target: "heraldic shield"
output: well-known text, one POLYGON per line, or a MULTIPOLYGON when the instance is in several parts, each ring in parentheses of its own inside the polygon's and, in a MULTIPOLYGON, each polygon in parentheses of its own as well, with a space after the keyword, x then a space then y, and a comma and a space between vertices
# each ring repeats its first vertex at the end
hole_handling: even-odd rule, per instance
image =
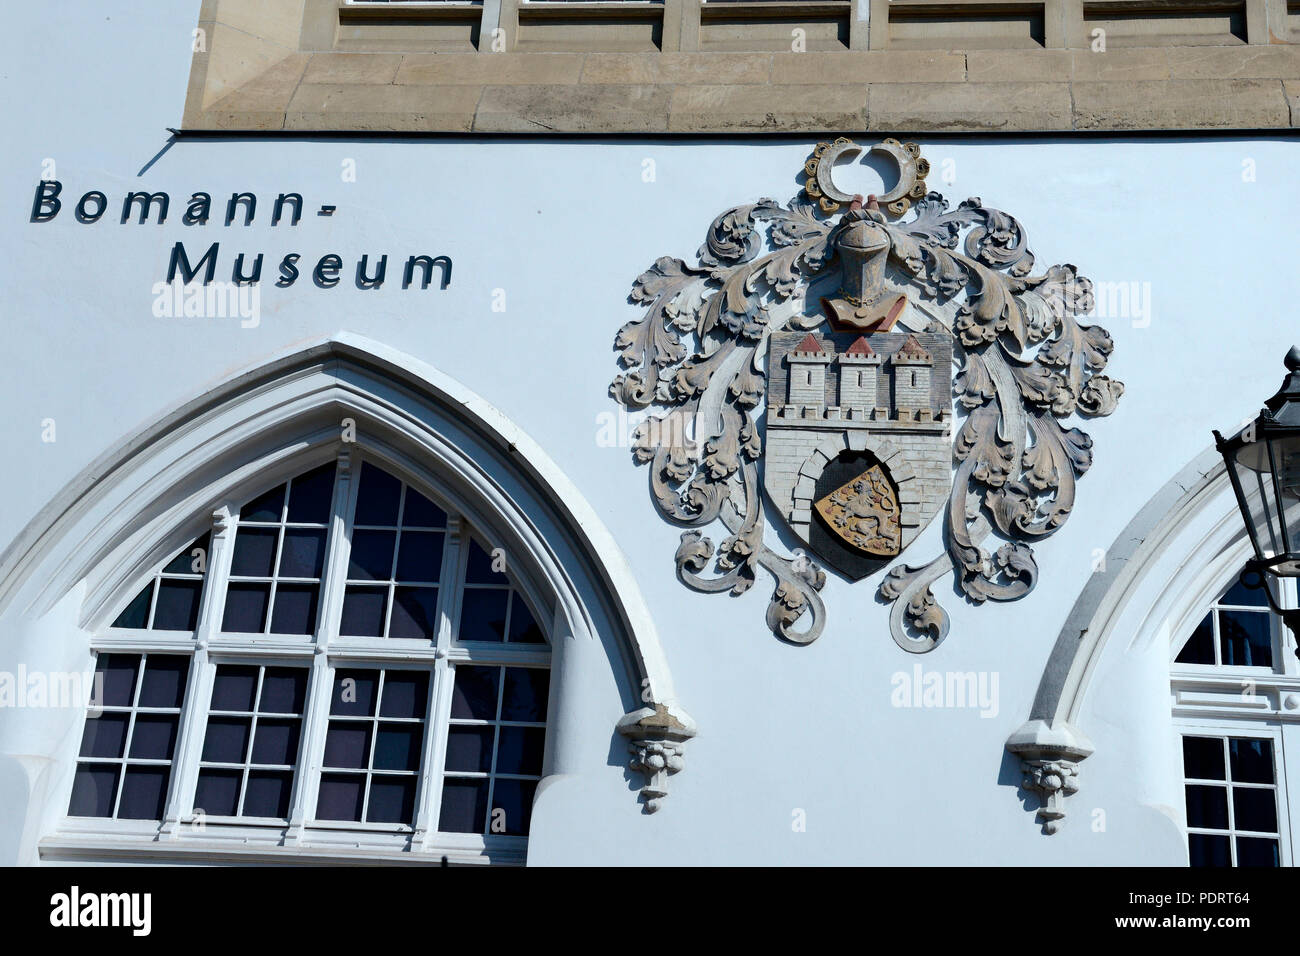
POLYGON ((911 332, 845 333, 775 332, 770 337, 768 364, 770 385, 764 457, 766 491, 796 536, 819 558, 854 581, 869 575, 898 556, 948 501, 951 488, 952 348, 950 335, 911 332))

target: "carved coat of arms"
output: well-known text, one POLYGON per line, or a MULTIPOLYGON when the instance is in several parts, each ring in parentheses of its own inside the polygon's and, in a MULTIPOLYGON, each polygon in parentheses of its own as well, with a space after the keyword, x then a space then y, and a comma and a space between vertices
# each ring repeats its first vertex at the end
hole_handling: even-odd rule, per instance
POLYGON ((1020 223, 972 198, 953 209, 923 181, 929 167, 916 145, 887 140, 870 149, 893 158, 899 179, 882 197, 851 196, 834 186, 832 166, 862 150, 846 138, 819 145, 805 166, 804 193, 783 207, 770 199, 728 210, 715 219, 693 265, 662 257, 636 283, 631 299, 648 307, 647 315, 622 327, 615 342, 622 367, 610 391, 624 405, 653 412, 634 434, 634 456, 651 465, 651 492, 664 517, 686 527, 675 560, 684 583, 701 591, 743 593, 763 568, 776 579, 766 623, 783 639, 806 644, 820 635, 827 613, 820 596, 828 568, 853 582, 893 564, 878 590, 893 606, 890 629, 901 648, 928 651, 948 635, 948 617, 930 591, 933 583, 951 571, 971 602, 1015 600, 1033 589, 1038 572, 1031 545, 1061 527, 1073 505, 1075 481, 1091 466, 1091 438, 1066 418, 1107 416, 1123 394, 1123 385, 1102 373, 1113 345, 1106 330, 1077 321, 1092 308, 1091 284, 1067 264, 1037 273, 1020 223), (936 517, 944 520, 944 553, 918 565, 895 561, 936 517), (784 555, 765 535, 764 495, 801 546, 784 555), (699 529, 720 522, 729 533, 718 547, 699 529), (983 543, 993 534, 1005 540, 993 553, 983 543))

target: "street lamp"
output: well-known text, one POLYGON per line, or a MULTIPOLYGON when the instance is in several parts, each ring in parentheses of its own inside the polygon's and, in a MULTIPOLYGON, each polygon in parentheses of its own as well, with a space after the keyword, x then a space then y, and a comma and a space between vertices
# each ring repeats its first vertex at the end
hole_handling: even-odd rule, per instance
POLYGON ((1281 608, 1281 578, 1300 578, 1300 347, 1293 347, 1284 359, 1288 374, 1279 392, 1268 400, 1258 417, 1237 434, 1227 439, 1214 430, 1218 451, 1224 456, 1227 471, 1255 553, 1241 574, 1241 583, 1249 588, 1264 588, 1270 608, 1282 617, 1300 643, 1300 609, 1281 608))

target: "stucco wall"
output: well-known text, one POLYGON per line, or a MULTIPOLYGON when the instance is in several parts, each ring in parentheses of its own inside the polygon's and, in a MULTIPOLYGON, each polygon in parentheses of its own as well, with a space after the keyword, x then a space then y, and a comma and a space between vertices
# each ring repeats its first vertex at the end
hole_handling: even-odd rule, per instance
MULTIPOLYGON (((580 654, 571 687, 611 720, 578 727, 586 771, 550 781, 537 800, 530 863, 1182 863, 1181 784, 1168 714, 1167 648, 1113 643, 1095 673, 1083 726, 1095 744, 1061 834, 1044 837, 1017 795, 1018 772, 1002 745, 1026 716, 1050 648, 1094 561, 1148 498, 1209 442, 1210 427, 1230 428, 1255 412, 1280 379, 1279 358, 1297 336, 1292 310, 1278 288, 1293 271, 1297 144, 1282 140, 933 140, 921 144, 937 172, 951 159, 955 183, 931 182, 954 202, 973 194, 1024 223, 1040 265, 1072 261, 1091 279, 1149 289, 1150 315, 1104 319, 1117 344, 1109 371, 1128 386, 1117 413, 1087 426, 1097 451, 1069 524, 1036 550, 1042 581, 1032 595, 1011 605, 967 606, 943 584, 953 634, 935 653, 915 658, 895 646, 872 578, 852 586, 833 576, 822 593, 831 612, 825 634, 811 647, 786 646, 765 631, 766 581, 741 598, 688 592, 672 573, 679 530, 655 519, 642 470, 626 448, 601 444, 616 329, 639 312, 625 300, 632 281, 660 254, 690 258, 716 212, 764 196, 789 199, 813 139, 752 141, 179 140, 163 151, 184 102, 194 11, 182 2, 110 10, 89 1, 18 11, 3 43, 6 149, 0 156, 0 222, 7 338, 0 439, 10 464, 0 475, 0 543, 7 544, 71 478, 121 437, 230 375, 293 345, 341 330, 355 331, 428 361, 489 401, 535 439, 564 470, 618 539, 656 620, 681 701, 700 726, 661 813, 645 816, 608 750, 621 702, 604 654, 580 654), (223 280, 236 253, 265 253, 268 276, 284 253, 343 255, 343 283, 321 290, 304 277, 290 289, 263 288, 260 325, 241 329, 237 319, 156 319, 153 294, 177 239, 198 253, 220 239, 223 280), (923 669, 997 674, 997 711, 893 708, 891 675, 923 669), (357 290, 350 279, 357 257, 388 254, 390 278, 408 254, 450 255, 456 263, 450 288, 357 290), (76 223, 69 204, 53 223, 28 223, 33 192, 50 158, 70 200, 93 188, 109 194, 110 213, 93 226, 76 223), (263 205, 253 226, 180 225, 185 196, 254 191, 263 205), (133 189, 169 190, 174 206, 166 226, 118 223, 122 195, 133 189), (264 211, 279 191, 301 191, 308 203, 301 224, 271 227, 264 211), (41 441, 44 419, 56 421, 56 441, 41 441), (1105 831, 1092 829, 1093 809, 1105 809, 1105 831), (493 311, 494 291, 505 290, 505 312, 493 311), (339 206, 331 218, 314 215, 322 202, 339 206), (806 812, 806 831, 791 828, 797 810, 806 812)), ((36 764, 74 759, 79 715, 32 720, 0 713, 0 791, 50 808, 36 764)), ((84 638, 73 626, 26 626, 9 615, 0 634, 0 669, 79 666, 84 638)), ((18 813, 0 821, 0 852, 30 862, 36 835, 18 813)), ((934 522, 907 551, 913 564, 941 550, 941 527, 934 522)))

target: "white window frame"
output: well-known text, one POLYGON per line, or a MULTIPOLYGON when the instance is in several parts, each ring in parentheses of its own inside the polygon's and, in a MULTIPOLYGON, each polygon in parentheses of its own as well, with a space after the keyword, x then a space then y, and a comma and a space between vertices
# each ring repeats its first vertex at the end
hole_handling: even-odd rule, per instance
MULTIPOLYGON (((1218 598, 1211 600, 1182 636, 1170 643, 1171 702, 1180 771, 1183 759, 1182 736, 1262 738, 1272 740, 1278 821, 1279 865, 1293 866, 1293 808, 1300 813, 1300 660, 1295 655, 1295 639, 1278 615, 1268 610, 1272 640, 1273 667, 1178 663, 1178 655, 1206 613, 1214 612, 1215 659, 1220 660, 1218 610, 1241 606, 1222 604, 1218 598)), ((1297 607, 1296 581, 1288 581, 1281 589, 1281 603, 1284 608, 1297 607)), ((1235 836, 1253 834, 1234 830, 1203 832, 1226 833, 1233 841, 1232 853, 1235 859, 1235 836)), ((1236 572, 1214 593, 1223 594, 1237 581, 1236 572)))
MULTIPOLYGON (((56 834, 45 842, 65 852, 110 843, 121 853, 176 854, 202 859, 247 858, 295 862, 303 858, 364 859, 524 863, 528 837, 524 835, 442 833, 438 827, 455 666, 467 664, 551 668, 552 630, 535 586, 519 568, 510 568, 509 584, 527 606, 547 643, 461 642, 456 639, 471 536, 490 551, 488 535, 472 527, 446 497, 388 457, 343 442, 331 449, 337 461, 315 635, 222 633, 221 627, 238 517, 238 505, 330 460, 296 461, 293 471, 244 482, 233 503, 215 512, 196 632, 166 632, 108 627, 97 632, 90 649, 97 653, 178 653, 190 658, 189 674, 162 821, 140 821, 64 816, 56 834), (356 668, 422 670, 431 676, 425 714, 424 750, 418 774, 414 822, 406 824, 314 820, 335 671, 356 668), (366 461, 427 496, 448 514, 434 641, 338 636, 357 496, 355 486, 366 461), (194 798, 216 667, 222 663, 306 667, 309 675, 288 820, 208 817, 195 812, 194 798)), ((171 560, 173 554, 132 585, 131 598, 171 560)), ((67 808, 71 783, 61 798, 67 808)))

